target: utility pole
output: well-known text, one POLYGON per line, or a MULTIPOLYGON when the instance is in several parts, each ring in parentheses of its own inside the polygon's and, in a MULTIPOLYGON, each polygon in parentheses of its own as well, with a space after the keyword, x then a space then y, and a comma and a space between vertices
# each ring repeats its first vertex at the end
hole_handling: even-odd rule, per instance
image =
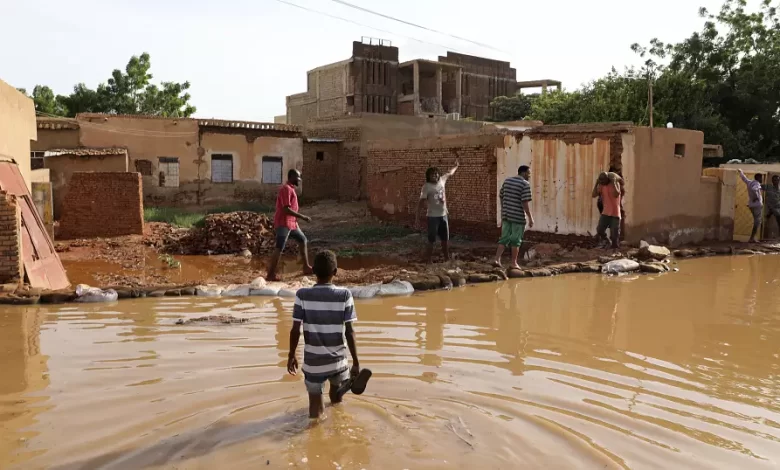
POLYGON ((651 146, 653 143, 653 138, 654 116, 653 89, 653 80, 652 75, 649 74, 648 79, 648 97, 649 119, 650 132, 651 146))

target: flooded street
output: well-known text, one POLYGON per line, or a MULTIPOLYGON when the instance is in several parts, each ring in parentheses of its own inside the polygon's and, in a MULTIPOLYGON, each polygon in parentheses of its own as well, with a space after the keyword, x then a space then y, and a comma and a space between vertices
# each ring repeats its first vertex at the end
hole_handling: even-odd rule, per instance
POLYGON ((679 274, 613 278, 584 274, 512 281, 394 299, 358 301, 357 341, 362 365, 375 371, 364 396, 347 395, 343 405, 326 408, 326 420, 310 425, 302 376, 290 377, 285 370, 293 299, 169 298, 135 300, 106 305, 65 305, 48 307, 5 307, 0 317, 0 469, 189 468, 431 469, 452 468, 779 468, 780 452, 780 260, 772 256, 710 258, 680 263, 679 274), (212 314, 230 314, 252 320, 242 325, 174 325, 177 319, 212 314))

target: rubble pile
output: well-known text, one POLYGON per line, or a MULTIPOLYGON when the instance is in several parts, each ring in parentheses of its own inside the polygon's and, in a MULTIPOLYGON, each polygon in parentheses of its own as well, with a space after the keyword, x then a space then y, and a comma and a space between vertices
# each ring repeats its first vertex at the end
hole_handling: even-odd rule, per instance
MULTIPOLYGON (((235 254, 247 250, 254 255, 270 254, 275 249, 275 235, 272 221, 266 215, 253 212, 230 212, 232 213, 213 214, 206 216, 202 224, 190 230, 184 231, 172 231, 164 235, 163 247, 166 252, 173 253, 196 255, 217 254, 235 254)), ((291 242, 288 246, 288 251, 293 252, 297 251, 297 244, 291 242)))

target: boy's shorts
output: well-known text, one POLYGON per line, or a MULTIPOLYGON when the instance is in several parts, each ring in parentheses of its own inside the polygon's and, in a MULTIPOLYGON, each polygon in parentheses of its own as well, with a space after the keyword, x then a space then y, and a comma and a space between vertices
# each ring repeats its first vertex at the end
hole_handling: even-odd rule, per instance
POLYGON ((311 376, 304 373, 304 383, 309 394, 315 394, 320 395, 324 393, 325 386, 325 382, 329 380, 331 388, 335 387, 339 387, 350 378, 350 372, 348 368, 343 371, 329 376, 311 376))

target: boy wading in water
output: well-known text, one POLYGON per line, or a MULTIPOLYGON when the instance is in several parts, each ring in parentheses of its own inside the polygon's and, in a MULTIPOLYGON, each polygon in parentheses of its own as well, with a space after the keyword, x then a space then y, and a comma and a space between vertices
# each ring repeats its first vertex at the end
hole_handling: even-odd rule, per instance
POLYGON ((415 227, 419 227, 419 214, 422 207, 427 201, 427 219, 428 245, 426 249, 426 262, 432 263, 433 248, 437 235, 441 241, 445 261, 450 260, 449 248, 448 244, 449 240, 448 209, 447 211, 445 185, 447 181, 457 170, 460 163, 456 160, 455 166, 445 174, 441 175, 438 168, 432 167, 426 171, 426 181, 421 190, 420 199, 415 218, 415 227))
POLYGON ((297 290, 293 312, 293 324, 290 334, 290 349, 288 358, 287 369, 292 376, 297 374, 298 362, 295 354, 300 336, 301 324, 303 328, 305 345, 303 365, 304 381, 309 397, 309 418, 319 418, 324 412, 323 396, 326 381, 330 382, 329 396, 332 404, 340 403, 344 394, 350 390, 356 394, 362 394, 372 373, 367 369, 360 370, 353 324, 357 319, 352 294, 348 289, 334 286, 332 282, 337 270, 337 256, 329 250, 316 254, 313 269, 318 281, 314 287, 297 290), (347 346, 351 354, 353 362, 351 371, 348 366, 346 354, 347 346))

